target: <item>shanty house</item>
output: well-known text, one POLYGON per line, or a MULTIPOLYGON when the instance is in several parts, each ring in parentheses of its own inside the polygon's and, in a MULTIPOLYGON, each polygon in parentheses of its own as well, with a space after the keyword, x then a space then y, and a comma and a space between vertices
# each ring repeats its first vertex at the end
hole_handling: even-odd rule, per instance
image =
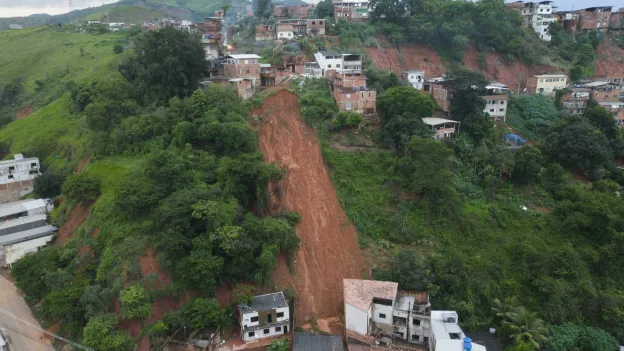
POLYGON ((582 31, 589 31, 594 30, 607 31, 610 24, 612 6, 602 6, 600 7, 593 7, 582 9, 575 11, 579 16, 578 23, 578 29, 582 31))
POLYGON ((288 304, 282 291, 270 294, 254 296, 253 301, 250 305, 239 305, 241 333, 241 336, 244 342, 248 342, 264 338, 273 337, 281 335, 288 334, 290 330, 290 313, 288 304))
POLYGON ((364 86, 356 87, 348 87, 336 86, 333 91, 333 95, 337 103, 340 112, 354 112, 367 115, 374 114, 376 111, 376 90, 370 90, 364 86))
POLYGON ((581 114, 585 111, 587 104, 590 99, 590 94, 591 90, 587 88, 569 88, 563 95, 561 100, 563 108, 565 108, 569 113, 574 114, 581 114))
POLYGON ((255 41, 265 41, 274 40, 276 39, 275 26, 273 25, 258 25, 257 24, 256 29, 255 41))

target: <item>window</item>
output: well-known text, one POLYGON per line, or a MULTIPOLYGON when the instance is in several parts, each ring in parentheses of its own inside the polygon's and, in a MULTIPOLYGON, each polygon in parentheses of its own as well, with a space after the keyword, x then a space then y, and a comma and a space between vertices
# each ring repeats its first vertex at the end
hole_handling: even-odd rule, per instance
POLYGON ((14 176, 13 175, 9 175, 8 178, 9 179, 14 179, 14 176))
POLYGON ((336 68, 340 68, 340 64, 338 64, 337 63, 336 68))
POLYGON ((265 335, 268 334, 269 334, 270 330, 271 329, 264 329, 263 332, 265 335))
POLYGON ((490 109, 489 112, 494 112, 495 110, 494 109, 490 109))
POLYGON ((9 169, 9 171, 11 171, 15 170, 15 166, 10 166, 9 169))
POLYGON ((317 23, 314 21, 312 21, 312 25, 315 25, 317 23))
POLYGON ((379 318, 382 319, 386 319, 386 314, 380 313, 379 314, 379 318))
POLYGON ((251 322, 258 322, 258 318, 256 315, 255 317, 251 317, 251 322))
POLYGON ((35 163, 31 163, 31 167, 35 167, 38 165, 35 163))
POLYGON ((281 318, 284 317, 284 312, 278 312, 277 314, 277 318, 281 318))
POLYGON ((255 332, 249 332, 248 335, 250 337, 254 337, 255 336, 255 332))
POLYGON ((418 335, 412 335, 412 341, 418 341, 420 340, 420 336, 418 335))
POLYGON ((498 112, 504 112, 504 109, 502 108, 498 110, 500 111, 498 112))
POLYGON ((404 337, 404 333, 402 332, 395 332, 396 335, 402 338, 404 337))
POLYGON ((281 326, 277 326, 276 328, 275 326, 275 331, 277 332, 281 332, 281 326))
POLYGON ((421 321, 419 319, 413 318, 413 324, 418 326, 421 325, 421 321))
POLYGON ((345 102, 345 109, 346 111, 350 111, 352 108, 352 103, 350 102, 345 102))
POLYGON ((503 99, 500 103, 502 104, 500 105, 504 105, 505 103, 505 102, 503 99))
POLYGON ((328 64, 328 68, 332 68, 331 64, 328 64))
POLYGON ((351 94, 346 94, 346 98, 351 98, 351 94))
POLYGON ((323 23, 323 21, 319 21, 319 24, 322 25, 323 23))
POLYGON ((427 343, 428 343, 429 337, 424 337, 424 342, 427 343))

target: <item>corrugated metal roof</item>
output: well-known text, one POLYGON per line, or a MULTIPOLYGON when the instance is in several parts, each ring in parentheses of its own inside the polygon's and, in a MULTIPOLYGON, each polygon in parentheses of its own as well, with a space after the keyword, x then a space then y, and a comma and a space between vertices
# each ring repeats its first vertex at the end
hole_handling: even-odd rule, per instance
POLYGON ((46 225, 46 226, 36 228, 8 235, 0 236, 0 245, 8 245, 23 242, 42 237, 49 235, 53 235, 57 228, 53 226, 46 225))
POLYGON ((456 123, 456 124, 460 123, 460 122, 453 120, 446 119, 434 117, 425 117, 427 118, 422 118, 422 120, 425 124, 433 126, 445 123, 456 123))
POLYGON ((46 202, 42 199, 30 199, 28 200, 23 200, 19 201, 0 204, 0 218, 24 212, 38 208, 44 208, 47 206, 46 202))
POLYGON ((229 57, 236 59, 260 59, 261 57, 255 54, 230 54, 229 57))
POLYGON ((279 308, 288 307, 286 300, 282 292, 276 292, 276 293, 254 296, 253 302, 249 306, 241 305, 241 307, 247 310, 260 311, 265 311, 274 309, 279 308))
POLYGON ((337 335, 321 335, 304 332, 295 332, 294 334, 293 351, 344 351, 342 337, 337 335))

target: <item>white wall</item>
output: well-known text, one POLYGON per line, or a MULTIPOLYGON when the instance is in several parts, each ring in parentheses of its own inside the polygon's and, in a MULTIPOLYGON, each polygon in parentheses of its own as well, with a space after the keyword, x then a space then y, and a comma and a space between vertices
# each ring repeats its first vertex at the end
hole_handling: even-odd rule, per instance
POLYGON ((314 55, 316 60, 323 72, 323 74, 326 70, 331 69, 343 69, 342 65, 343 61, 341 56, 338 56, 338 58, 332 59, 326 59, 321 53, 317 53, 314 55))
POLYGON ((369 317, 367 312, 359 309, 345 302, 345 323, 347 329, 358 333, 364 335, 368 335, 368 321, 369 317))
POLYGON ((277 322, 281 322, 284 321, 289 320, 289 307, 282 307, 284 308, 280 308, 276 309, 276 313, 284 313, 284 316, 280 318, 280 317, 277 318, 277 322))
MULTIPOLYGON (((271 328, 265 328, 269 330, 268 334, 263 333, 266 329, 261 329, 253 331, 254 336, 249 336, 250 332, 248 331, 243 333, 243 340, 246 342, 252 341, 265 338, 277 336, 284 334, 284 326, 272 326, 271 328)), ((289 326, 288 331, 289 332, 291 331, 289 326)))
POLYGON ((281 31, 279 32, 278 33, 278 39, 291 39, 295 36, 294 35, 292 31, 281 31))
POLYGON ((5 265, 10 265, 20 259, 25 255, 31 252, 35 252, 39 247, 43 247, 55 236, 53 235, 46 236, 23 242, 4 246, 4 261, 5 265))
POLYGON ((39 172, 40 165, 38 159, 26 159, 22 160, 9 160, 12 162, 5 161, 6 163, 3 162, 0 166, 0 184, 12 183, 15 182, 34 179, 41 174, 39 173, 31 174, 30 171, 35 171, 39 172), (10 169, 11 166, 14 169, 10 169))
POLYGON ((393 322, 393 308, 392 306, 388 306, 377 304, 373 304, 373 320, 377 323, 391 325, 393 322), (385 314, 385 318, 381 318, 379 314, 385 314))

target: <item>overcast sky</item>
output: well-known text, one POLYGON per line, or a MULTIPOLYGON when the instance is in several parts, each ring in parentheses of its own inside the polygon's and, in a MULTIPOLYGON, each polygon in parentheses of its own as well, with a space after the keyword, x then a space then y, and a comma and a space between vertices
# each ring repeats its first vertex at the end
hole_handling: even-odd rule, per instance
MULTIPOLYGON (((0 17, 4 17, 27 16, 33 14, 46 13, 54 15, 69 12, 69 0, 0 0, 0 17)), ((598 0, 598 2, 583 0, 555 0, 555 4, 561 10, 577 9, 590 6, 613 6, 616 8, 624 7, 624 0, 598 0)), ((104 3, 106 4, 115 2, 118 0, 73 0, 73 9, 81 9, 89 7, 100 6, 104 3)))

